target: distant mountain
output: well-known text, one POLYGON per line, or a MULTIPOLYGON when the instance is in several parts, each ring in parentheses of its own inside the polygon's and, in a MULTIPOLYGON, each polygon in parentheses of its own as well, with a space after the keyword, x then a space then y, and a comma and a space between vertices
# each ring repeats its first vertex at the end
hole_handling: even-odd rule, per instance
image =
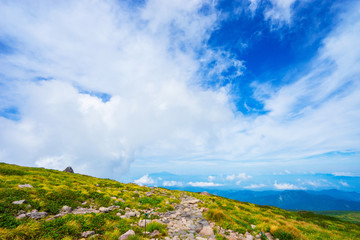
POLYGON ((274 206, 285 209, 294 210, 322 211, 333 210, 343 210, 360 211, 360 194, 355 192, 344 192, 336 190, 310 191, 295 190, 277 191, 252 191, 248 190, 232 191, 228 191, 212 189, 200 188, 191 187, 191 188, 186 187, 181 190, 184 190, 196 192, 207 191, 212 194, 240 201, 253 203, 261 205, 265 205, 274 206))
POLYGON ((360 193, 354 192, 347 192, 341 191, 334 189, 329 189, 331 190, 313 191, 308 192, 315 195, 325 195, 329 196, 333 198, 344 200, 353 201, 359 201, 360 203, 360 193))

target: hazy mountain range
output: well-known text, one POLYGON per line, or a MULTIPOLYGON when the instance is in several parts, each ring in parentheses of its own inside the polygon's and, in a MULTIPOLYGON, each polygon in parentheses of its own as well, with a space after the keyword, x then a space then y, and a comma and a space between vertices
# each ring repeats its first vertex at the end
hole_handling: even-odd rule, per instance
POLYGON ((274 206, 285 209, 294 210, 324 211, 327 210, 345 210, 360 211, 360 194, 355 192, 346 192, 333 189, 332 190, 312 191, 296 190, 274 191, 259 191, 241 190, 237 191, 208 189, 204 188, 187 187, 180 190, 192 191, 196 192, 201 191, 207 191, 210 193, 220 196, 246 202, 249 202, 261 205, 267 205, 274 206))

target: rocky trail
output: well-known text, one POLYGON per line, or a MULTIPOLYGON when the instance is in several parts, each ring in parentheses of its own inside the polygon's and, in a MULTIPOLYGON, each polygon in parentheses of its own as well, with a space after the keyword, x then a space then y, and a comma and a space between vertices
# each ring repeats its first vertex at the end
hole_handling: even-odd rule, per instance
MULTIPOLYGON (((216 229, 217 232, 224 237, 230 240, 256 240, 261 239, 260 233, 254 237, 254 236, 247 232, 246 231, 245 235, 234 232, 230 230, 225 230, 211 222, 208 221, 204 218, 203 213, 206 209, 197 207, 200 200, 186 195, 182 195, 181 199, 181 203, 175 206, 175 210, 164 213, 157 214, 160 218, 158 221, 163 223, 167 225, 168 231, 169 236, 164 238, 168 240, 172 239, 177 240, 181 239, 212 240, 216 240, 215 235, 213 229, 216 229)), ((267 239, 272 240, 274 239, 270 233, 265 233, 267 239)), ((255 228, 257 226, 251 226, 255 228)))

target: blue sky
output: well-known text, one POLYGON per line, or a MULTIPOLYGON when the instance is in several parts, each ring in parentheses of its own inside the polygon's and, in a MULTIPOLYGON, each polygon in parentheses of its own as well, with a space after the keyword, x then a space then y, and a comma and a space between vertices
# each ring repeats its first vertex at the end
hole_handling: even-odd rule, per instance
POLYGON ((113 0, 77 1, 44 1, 40 4, 32 2, 0 0, 0 133, 0 161, 23 165, 62 169, 70 165, 78 172, 96 176, 113 178, 124 181, 159 181, 151 178, 153 173, 168 172, 183 177, 183 185, 192 182, 185 176, 192 176, 194 185, 228 186, 236 188, 307 189, 337 188, 344 190, 358 189, 360 141, 360 1, 274 0, 190 0, 185 4, 179 0, 117 1, 113 0), (286 178, 280 177, 279 173, 286 173, 286 178), (320 184, 323 178, 329 183, 320 184))

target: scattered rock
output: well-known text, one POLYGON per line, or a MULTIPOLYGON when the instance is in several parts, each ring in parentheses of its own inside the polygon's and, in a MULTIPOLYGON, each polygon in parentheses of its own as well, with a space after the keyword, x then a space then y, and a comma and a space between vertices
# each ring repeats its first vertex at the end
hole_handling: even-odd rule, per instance
POLYGON ((33 186, 29 184, 25 184, 21 185, 18 185, 19 188, 33 188, 33 186))
POLYGON ((111 211, 111 208, 107 207, 109 208, 104 207, 100 207, 99 210, 101 213, 106 213, 111 211))
POLYGON ((71 213, 72 212, 72 208, 68 206, 63 206, 60 212, 61 213, 68 214, 66 213, 71 213))
POLYGON ((24 198, 23 200, 13 201, 12 204, 13 204, 22 205, 20 204, 26 203, 26 201, 24 198))
POLYGON ((96 234, 91 236, 87 239, 91 240, 94 240, 103 239, 100 234, 96 234))
POLYGON ((256 228, 256 225, 251 224, 251 228, 254 229, 256 228))
POLYGON ((144 228, 145 227, 145 223, 147 225, 153 221, 149 219, 142 219, 144 220, 140 220, 138 224, 138 226, 144 228))
POLYGON ((133 235, 135 235, 135 232, 132 230, 128 230, 127 232, 122 235, 117 239, 121 240, 126 239, 130 236, 133 235))
POLYGON ((152 239, 153 238, 161 234, 158 230, 155 230, 149 235, 152 239))
POLYGON ((95 234, 95 232, 93 231, 85 231, 87 232, 83 232, 81 235, 81 237, 87 238, 88 237, 95 234))
POLYGON ((209 226, 204 226, 200 232, 198 233, 202 235, 210 236, 214 235, 212 228, 209 226))
POLYGON ((64 170, 62 171, 65 172, 74 173, 74 172, 71 166, 69 166, 64 170))
POLYGON ((99 213, 100 211, 95 209, 89 208, 78 208, 72 211, 73 214, 80 214, 95 213, 99 213))
POLYGON ((17 216, 16 219, 21 219, 26 217, 26 214, 21 214, 17 216))
POLYGON ((134 217, 136 216, 136 213, 134 212, 126 212, 125 215, 127 218, 134 217))
POLYGON ((204 191, 199 194, 203 195, 210 196, 212 195, 206 191, 204 191))
POLYGON ((37 219, 35 220, 40 219, 46 217, 48 214, 45 212, 41 212, 33 211, 31 212, 26 214, 27 217, 34 219, 37 219))

